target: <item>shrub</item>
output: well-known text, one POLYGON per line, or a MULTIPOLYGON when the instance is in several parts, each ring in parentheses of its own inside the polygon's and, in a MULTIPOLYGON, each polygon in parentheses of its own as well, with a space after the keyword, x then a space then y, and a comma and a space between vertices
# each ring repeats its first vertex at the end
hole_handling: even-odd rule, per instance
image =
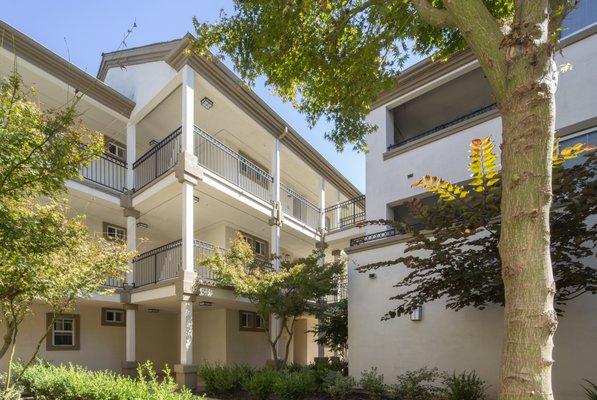
POLYGON ((205 389, 208 394, 230 394, 241 390, 245 381, 253 375, 254 371, 251 367, 244 365, 225 366, 206 363, 200 367, 198 373, 205 383, 205 389))
POLYGON ((271 368, 266 368, 255 373, 244 382, 243 388, 256 399, 261 400, 266 400, 273 391, 274 384, 279 377, 281 373, 271 368))
POLYGON ((585 392, 587 400, 597 400, 597 385, 590 381, 588 380, 584 380, 587 382, 587 386, 582 386, 585 392))
MULTIPOLYGON (((135 379, 118 375, 108 371, 94 372, 88 370, 83 367, 70 364, 57 366, 41 362, 31 366, 26 370, 18 383, 26 393, 30 394, 37 398, 43 398, 49 400, 101 400, 112 399, 117 400, 132 399, 147 400, 151 399, 174 400, 184 400, 199 399, 187 389, 178 390, 178 386, 171 377, 169 368, 164 370, 164 378, 159 380, 150 361, 137 367, 139 378, 135 379)), ((23 366, 17 365, 15 370, 20 371, 23 366)))
POLYGON ((383 396, 386 391, 386 386, 384 383, 384 378, 383 374, 379 374, 376 367, 373 367, 369 370, 363 371, 361 375, 360 385, 368 394, 371 400, 380 400, 383 396))
POLYGON ((355 379, 350 376, 344 376, 340 371, 328 371, 323 380, 322 388, 324 392, 331 396, 332 398, 340 400, 344 400, 350 392, 356 385, 355 379))
POLYGON ((443 389, 433 384, 443 375, 438 372, 437 368, 429 369, 425 367, 420 369, 412 371, 407 371, 406 373, 402 374, 397 377, 397 384, 392 387, 392 393, 394 398, 398 400, 436 400, 441 394, 443 389))
POLYGON ((280 373, 273 386, 273 393, 277 396, 279 400, 300 400, 311 394, 315 393, 318 389, 318 387, 315 373, 310 369, 304 369, 298 372, 289 372, 285 371, 280 373))
POLYGON ((487 387, 485 383, 474 371, 468 372, 465 371, 459 374, 453 373, 452 375, 448 375, 444 380, 444 396, 446 400, 485 400, 486 396, 485 391, 487 387))

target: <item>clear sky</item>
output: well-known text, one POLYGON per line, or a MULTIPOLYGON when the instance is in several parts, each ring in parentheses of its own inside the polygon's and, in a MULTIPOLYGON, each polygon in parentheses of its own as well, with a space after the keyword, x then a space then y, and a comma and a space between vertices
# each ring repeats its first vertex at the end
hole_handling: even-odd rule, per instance
MULTIPOLYGON (((2 5, 1 19, 92 75, 96 75, 102 52, 116 51, 128 28, 136 21, 138 27, 132 32, 127 41, 128 47, 132 47, 179 38, 187 32, 193 32, 192 17, 196 16, 202 21, 213 21, 218 18, 221 9, 230 9, 232 2, 228 0, 181 0, 171 1, 145 0, 141 1, 121 0, 11 0, 2 5)), ((304 116, 297 112, 290 104, 281 102, 277 97, 270 95, 269 91, 262 83, 258 82, 255 91, 333 165, 364 193, 365 189, 365 156, 348 149, 341 153, 336 152, 334 146, 323 137, 329 126, 325 121, 318 123, 313 129, 309 129, 304 116)))

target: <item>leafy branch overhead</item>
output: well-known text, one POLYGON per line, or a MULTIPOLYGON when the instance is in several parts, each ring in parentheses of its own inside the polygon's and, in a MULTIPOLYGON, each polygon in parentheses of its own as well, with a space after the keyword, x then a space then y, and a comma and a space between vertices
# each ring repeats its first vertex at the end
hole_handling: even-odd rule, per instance
MULTIPOLYGON (((468 168, 472 178, 465 184, 452 183, 435 176, 426 176, 412 184, 425 190, 437 201, 415 200, 408 204, 410 212, 415 218, 415 223, 404 220, 389 221, 383 220, 369 222, 370 224, 391 225, 400 231, 411 235, 404 245, 404 255, 395 259, 365 265, 358 268, 362 272, 376 268, 400 265, 406 266, 406 275, 395 285, 399 292, 391 298, 398 304, 383 317, 390 318, 410 313, 422 304, 442 298, 446 301, 446 307, 455 310, 470 306, 482 309, 491 303, 504 305, 504 293, 499 252, 500 226, 501 175, 493 141, 488 137, 474 140, 470 144, 468 168)), ((583 294, 597 292, 597 271, 582 261, 595 256, 595 242, 586 239, 596 237, 597 228, 588 218, 597 211, 595 174, 597 159, 593 146, 579 144, 559 150, 557 143, 554 148, 552 177, 554 190, 554 203, 551 213, 551 251, 557 290, 556 301, 560 313, 564 312, 563 306, 569 301, 583 294), (566 161, 575 159, 573 166, 567 166, 566 161)))

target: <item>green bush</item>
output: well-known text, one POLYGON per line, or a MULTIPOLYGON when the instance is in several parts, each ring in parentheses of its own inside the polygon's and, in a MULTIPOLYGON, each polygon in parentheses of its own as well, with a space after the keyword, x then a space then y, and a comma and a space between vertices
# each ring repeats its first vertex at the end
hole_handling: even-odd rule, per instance
POLYGON ((582 386, 585 392, 587 400, 597 400, 597 385, 592 382, 588 380, 585 380, 587 384, 587 386, 582 386))
POLYGON ((361 375, 360 385, 368 394, 371 400, 380 400, 385 393, 387 388, 384 382, 384 378, 383 374, 379 374, 376 367, 373 367, 369 370, 363 371, 361 375))
POLYGON ((323 380, 322 390, 334 399, 344 400, 356 385, 356 381, 350 376, 344 376, 341 372, 332 370, 327 373, 323 380))
POLYGON ((484 381, 480 378, 478 376, 475 371, 469 372, 465 371, 459 374, 453 373, 452 375, 448 375, 444 380, 444 396, 446 400, 485 400, 486 396, 485 392, 487 387, 484 381))
POLYGON ((274 383, 273 388, 273 392, 279 400, 299 400, 318 391, 318 387, 316 375, 312 369, 305 368, 300 371, 294 372, 282 371, 274 383))
POLYGON ((397 400, 435 400, 441 396, 442 390, 435 382, 442 377, 442 374, 438 372, 437 368, 429 369, 425 367, 417 370, 407 372, 398 376, 397 379, 397 384, 391 388, 393 398, 397 400))
MULTIPOLYGON (((88 370, 83 367, 74 365, 64 365, 56 366, 41 362, 31 366, 26 370, 18 383, 25 393, 32 395, 37 398, 43 398, 49 400, 127 400, 131 399, 146 400, 154 399, 169 400, 184 400, 199 399, 187 389, 178 390, 178 386, 172 378, 168 367, 164 371, 164 379, 159 379, 150 362, 138 366, 138 378, 134 379, 118 375, 108 371, 94 372, 88 370)), ((21 371, 22 366, 16 365, 17 374, 21 371)))
POLYGON ((198 373, 205 383, 205 389, 208 394, 229 394, 234 393, 242 389, 244 382, 253 375, 254 371, 251 367, 245 365, 223 366, 218 364, 214 365, 207 363, 200 367, 198 373))
POLYGON ((251 396, 259 400, 266 400, 273 391, 274 384, 279 377, 281 373, 271 368, 266 368, 255 373, 243 383, 243 387, 251 396))

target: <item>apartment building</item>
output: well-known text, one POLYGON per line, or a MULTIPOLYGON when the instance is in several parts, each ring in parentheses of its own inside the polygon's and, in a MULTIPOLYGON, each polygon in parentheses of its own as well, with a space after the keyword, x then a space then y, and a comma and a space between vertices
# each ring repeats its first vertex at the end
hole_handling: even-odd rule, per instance
MULTIPOLYGON (((77 92, 84 94, 79 106, 84 124, 105 134, 106 154, 82 170, 82 180, 68 182, 68 199, 74 214, 84 214, 91 231, 113 239, 126 239, 129 248, 138 252, 126 277, 106 283, 114 293, 80 300, 74 312, 57 318, 39 356, 53 362, 71 362, 97 369, 131 372, 139 361, 150 360, 159 368, 166 364, 173 366, 179 382, 194 387, 198 365, 204 362, 239 363, 262 366, 272 357, 264 328, 268 322, 258 318, 248 300, 236 297, 232 290, 215 287, 209 268, 197 266, 197 260, 227 246, 239 231, 248 239, 259 257, 274 254, 288 260, 308 254, 324 240, 327 258, 337 257, 359 231, 354 225, 364 218, 364 196, 278 115, 217 59, 207 59, 185 53, 193 36, 187 35, 181 39, 103 54, 97 78, 92 77, 8 25, 0 21, 0 75, 7 76, 15 64, 26 85, 35 87, 42 107, 58 107, 77 92), (198 292, 192 288, 197 278, 201 284, 198 292)), ((298 320, 289 360, 304 365, 323 353, 308 332, 316 322, 310 315, 298 320)), ((46 307, 37 303, 34 316, 26 320, 18 338, 17 357, 26 357, 46 327, 46 307)), ((341 283, 331 302, 346 296, 346 284, 341 283)))
MULTIPOLYGON (((373 105, 369 120, 379 127, 368 139, 369 152, 366 156, 367 220, 381 219, 408 218, 408 210, 403 204, 408 200, 426 195, 422 189, 410 187, 413 181, 428 174, 439 176, 453 182, 463 182, 469 179, 467 165, 469 144, 472 139, 491 136, 498 145, 501 141, 501 121, 485 77, 472 54, 465 52, 444 63, 435 63, 425 60, 406 70, 399 79, 395 89, 382 94, 373 105)), ((446 310, 442 300, 423 305, 419 318, 401 317, 381 323, 380 317, 393 307, 391 298, 398 290, 392 286, 407 272, 405 266, 377 269, 372 275, 355 272, 355 266, 401 257, 407 236, 391 229, 371 225, 363 235, 352 240, 347 252, 349 257, 349 361, 351 374, 357 377, 364 370, 376 365, 389 383, 399 374, 426 366, 448 371, 476 370, 491 386, 489 390, 493 395, 497 394, 503 326, 503 308, 489 305, 485 310, 464 309, 457 312, 446 310)), ((597 87, 597 8, 594 1, 582 1, 576 11, 568 17, 561 42, 561 52, 556 57, 558 65, 570 63, 573 69, 560 75, 557 93, 557 134, 563 146, 580 142, 597 144, 597 102, 592 89, 597 87)), ((555 339, 553 378, 555 397, 569 400, 585 398, 581 386, 583 379, 597 379, 597 297, 589 294, 571 301, 560 319, 555 339)), ((587 261, 595 268, 595 258, 587 261)))

